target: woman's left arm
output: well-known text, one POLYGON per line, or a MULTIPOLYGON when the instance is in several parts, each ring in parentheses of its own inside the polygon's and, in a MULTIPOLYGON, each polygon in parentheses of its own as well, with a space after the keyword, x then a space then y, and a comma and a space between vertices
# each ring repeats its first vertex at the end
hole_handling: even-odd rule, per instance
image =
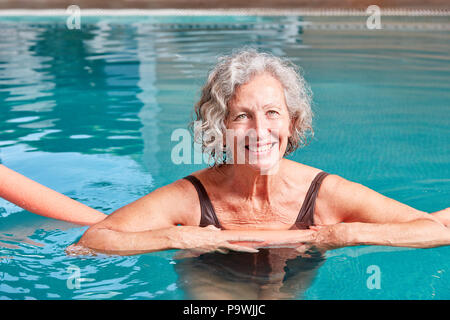
POLYGON ((332 210, 334 215, 340 223, 334 225, 311 227, 317 231, 317 245, 336 247, 358 245, 378 245, 426 248, 446 245, 450 245, 450 230, 434 215, 416 209, 385 196, 358 183, 351 182, 336 175, 332 175, 325 180, 319 195, 328 201, 328 210, 332 210))
POLYGON ((450 229, 431 220, 423 219, 419 219, 408 222, 381 224, 356 222, 348 223, 343 223, 326 226, 314 226, 310 229, 317 231, 314 243, 317 247, 328 249, 337 248, 346 246, 369 245, 394 246, 402 247, 423 248, 429 248, 441 246, 450 245, 450 229))

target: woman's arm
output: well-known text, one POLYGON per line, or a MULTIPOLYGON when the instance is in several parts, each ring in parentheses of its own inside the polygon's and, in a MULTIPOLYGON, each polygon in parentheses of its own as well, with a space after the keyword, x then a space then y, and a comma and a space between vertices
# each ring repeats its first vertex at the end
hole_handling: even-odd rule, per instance
POLYGON ((296 246, 302 241, 311 240, 314 232, 310 230, 262 231, 254 230, 221 230, 211 226, 204 228, 198 227, 200 216, 200 211, 197 192, 189 181, 182 179, 158 189, 115 211, 102 221, 88 229, 77 244, 70 247, 69 253, 76 253, 75 249, 88 248, 96 252, 126 255, 172 249, 193 249, 201 252, 234 250, 238 251, 255 252, 254 248, 264 246, 296 246))
POLYGON ((92 225, 103 220, 107 215, 85 205, 40 184, 0 164, 0 196, 5 199, 28 211, 40 215, 80 225, 92 225))
POLYGON ((351 223, 343 223, 327 226, 315 226, 310 228, 317 231, 314 244, 323 248, 335 248, 347 246, 366 245, 396 246, 398 247, 429 248, 441 246, 450 245, 450 229, 431 220, 425 219, 419 219, 408 222, 380 224, 355 222, 351 223))
POLYGON ((166 228, 136 232, 118 231, 100 227, 92 227, 86 231, 76 246, 69 247, 67 251, 69 254, 76 253, 80 247, 82 251, 87 248, 94 252, 123 255, 132 255, 172 249, 191 249, 198 248, 199 250, 210 251, 231 250, 251 252, 257 252, 257 250, 247 247, 240 246, 232 244, 230 241, 248 240, 251 241, 248 237, 225 237, 219 231, 215 231, 209 228, 174 226, 166 228))
POLYGON ((416 209, 405 204, 385 196, 361 184, 347 180, 337 175, 329 175, 325 179, 319 192, 318 197, 324 205, 322 207, 323 215, 331 214, 334 218, 335 223, 344 222, 359 222, 379 224, 396 223, 408 222, 419 219, 425 219, 434 221, 438 224, 444 225, 438 218, 438 213, 430 214, 416 209))
POLYGON ((436 212, 431 213, 431 215, 447 227, 449 227, 450 229, 450 207, 436 212))
POLYGON ((221 230, 211 226, 207 227, 187 226, 174 226, 160 229, 135 232, 111 230, 97 225, 88 229, 77 244, 68 248, 68 254, 84 253, 86 248, 90 249, 94 252, 123 255, 131 255, 173 249, 189 249, 200 253, 216 251, 223 252, 231 251, 250 252, 259 252, 255 248, 268 247, 297 247, 300 243, 311 242, 314 238, 315 231, 309 230, 267 230, 221 230))
POLYGON ((311 227, 317 231, 316 245, 336 247, 359 245, 378 245, 426 248, 446 245, 450 245, 450 229, 445 227, 449 214, 448 209, 431 214, 416 209, 383 195, 360 184, 352 182, 335 175, 331 175, 325 179, 319 194, 325 204, 323 211, 332 213, 339 223, 326 226, 311 227))

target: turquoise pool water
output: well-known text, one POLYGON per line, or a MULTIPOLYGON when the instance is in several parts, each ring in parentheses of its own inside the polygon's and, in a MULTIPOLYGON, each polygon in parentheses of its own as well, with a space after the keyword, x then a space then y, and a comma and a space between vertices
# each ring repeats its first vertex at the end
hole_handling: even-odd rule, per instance
MULTIPOLYGON (((382 17, 383 30, 367 30, 364 17, 279 17, 235 16, 179 17, 81 17, 81 29, 68 30, 65 17, 0 17, 0 162, 32 179, 105 213, 110 213, 159 187, 182 177, 205 165, 175 165, 171 160, 171 150, 178 143, 171 140, 171 133, 178 128, 185 128, 206 75, 218 56, 245 44, 289 58, 302 67, 314 93, 315 137, 309 146, 296 152, 290 158, 363 184, 383 194, 421 210, 432 212, 448 207, 450 196, 450 50, 449 17, 382 17)), ((200 282, 213 291, 222 286, 252 287, 257 281, 243 270, 221 276, 221 269, 208 275, 208 259, 175 260, 175 250, 128 257, 67 257, 63 249, 79 238, 86 229, 34 215, 0 199, 0 299, 184 299, 193 297, 190 289, 200 282)), ((284 268, 295 284, 287 289, 294 299, 450 299, 450 247, 419 249, 361 246, 328 251, 324 259, 303 261, 302 265, 291 264, 284 268)))

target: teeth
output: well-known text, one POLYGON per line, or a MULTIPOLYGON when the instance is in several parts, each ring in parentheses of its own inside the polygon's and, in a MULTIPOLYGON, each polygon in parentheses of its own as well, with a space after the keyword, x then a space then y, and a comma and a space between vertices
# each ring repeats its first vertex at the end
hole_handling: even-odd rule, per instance
POLYGON ((272 148, 272 144, 268 144, 257 148, 251 147, 249 145, 249 150, 253 152, 263 152, 267 151, 272 148))

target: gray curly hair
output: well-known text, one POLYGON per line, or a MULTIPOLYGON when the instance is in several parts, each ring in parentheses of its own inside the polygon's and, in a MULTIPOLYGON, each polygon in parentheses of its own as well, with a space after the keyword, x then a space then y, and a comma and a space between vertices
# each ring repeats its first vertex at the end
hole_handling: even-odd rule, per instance
POLYGON ((227 153, 222 141, 226 130, 225 121, 228 114, 228 104, 234 96, 238 87, 249 82, 254 75, 267 72, 276 78, 283 86, 286 103, 293 126, 293 134, 289 137, 287 146, 284 156, 288 155, 301 146, 307 145, 308 132, 313 136, 312 120, 313 114, 311 109, 312 93, 310 88, 301 74, 301 69, 288 60, 282 59, 267 53, 259 52, 254 49, 242 49, 227 56, 220 57, 217 64, 210 72, 206 83, 202 89, 201 97, 194 107, 195 117, 189 125, 192 131, 196 122, 201 124, 194 130, 194 141, 202 145, 202 152, 208 154, 214 165, 225 163, 227 153))

